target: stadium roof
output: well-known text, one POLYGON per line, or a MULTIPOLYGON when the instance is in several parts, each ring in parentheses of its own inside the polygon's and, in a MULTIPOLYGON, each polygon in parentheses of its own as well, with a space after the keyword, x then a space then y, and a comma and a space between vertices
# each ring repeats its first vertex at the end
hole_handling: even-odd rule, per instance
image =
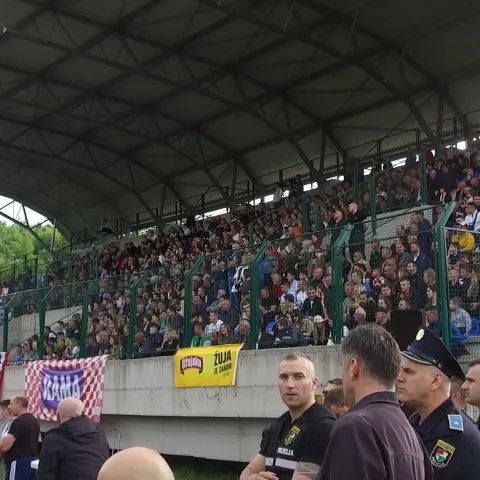
POLYGON ((336 168, 338 151, 342 169, 352 161, 375 155, 380 147, 383 154, 403 153, 421 140, 435 145, 442 135, 444 140, 472 133, 478 124, 480 56, 478 41, 480 3, 475 1, 404 0, 156 0, 3 0, 0 4, 0 132, 0 194, 16 199, 53 220, 65 235, 70 231, 79 239, 96 231, 103 216, 122 219, 126 226, 136 221, 149 222, 175 214, 175 201, 190 209, 199 209, 201 194, 206 204, 226 202, 245 191, 247 181, 259 188, 277 181, 279 170, 287 168, 286 176, 310 174, 316 179, 336 168))

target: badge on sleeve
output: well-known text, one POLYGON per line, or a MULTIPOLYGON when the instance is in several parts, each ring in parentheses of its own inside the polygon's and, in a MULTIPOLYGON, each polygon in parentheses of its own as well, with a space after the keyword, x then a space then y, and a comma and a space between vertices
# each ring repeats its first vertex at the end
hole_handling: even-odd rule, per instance
POLYGON ((451 430, 463 431, 464 429, 462 416, 458 414, 451 414, 448 417, 450 431, 451 430))
POLYGON ((433 450, 430 455, 430 459, 433 466, 439 468, 443 468, 447 466, 449 462, 455 451, 455 447, 441 440, 438 440, 433 450))
POLYGON ((297 426, 293 426, 290 430, 286 437, 285 436, 284 445, 287 446, 293 444, 300 432, 300 430, 297 426))

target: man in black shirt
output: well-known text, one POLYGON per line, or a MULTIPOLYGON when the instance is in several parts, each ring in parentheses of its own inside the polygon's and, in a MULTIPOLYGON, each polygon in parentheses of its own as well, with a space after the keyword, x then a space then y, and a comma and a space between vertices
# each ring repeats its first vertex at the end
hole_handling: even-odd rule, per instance
POLYGON ((259 480, 263 479, 280 480, 315 480, 322 464, 329 440, 331 431, 336 421, 335 417, 322 405, 316 403, 314 393, 318 383, 313 363, 310 358, 302 354, 291 353, 286 355, 280 363, 278 383, 281 397, 288 410, 271 425, 264 430, 259 452, 241 474, 240 480, 259 480))
POLYGON ((1 441, 0 446, 0 451, 4 456, 6 467, 6 471, 5 478, 9 480, 33 480, 35 476, 35 470, 31 468, 31 462, 38 456, 38 443, 40 428, 38 421, 35 417, 28 412, 28 401, 25 397, 19 396, 11 397, 9 409, 16 418, 12 423, 6 438, 1 441))

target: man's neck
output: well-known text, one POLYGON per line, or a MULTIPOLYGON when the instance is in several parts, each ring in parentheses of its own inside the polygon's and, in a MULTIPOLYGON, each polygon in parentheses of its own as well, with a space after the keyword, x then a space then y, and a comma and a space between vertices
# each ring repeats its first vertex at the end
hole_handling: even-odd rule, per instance
POLYGON ((414 406, 419 414, 422 421, 423 421, 439 407, 449 398, 448 394, 444 394, 446 395, 431 400, 428 404, 422 405, 414 406))
MULTIPOLYGON (((385 386, 375 383, 368 383, 361 386, 358 386, 355 395, 355 404, 359 403, 362 399, 370 395, 375 393, 386 392, 390 392, 394 393, 394 389, 389 390, 385 386)), ((352 408, 355 405, 351 405, 352 408)))
POLYGON ((316 403, 315 398, 311 398, 313 399, 310 399, 308 403, 307 403, 301 407, 294 409, 289 409, 290 415, 293 423, 296 420, 306 411, 313 405, 316 403))

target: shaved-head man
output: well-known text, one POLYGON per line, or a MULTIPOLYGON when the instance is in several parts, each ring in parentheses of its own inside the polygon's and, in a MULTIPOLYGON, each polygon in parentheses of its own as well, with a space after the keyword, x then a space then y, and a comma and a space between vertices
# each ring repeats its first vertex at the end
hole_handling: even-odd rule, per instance
POLYGON ((336 418, 330 413, 326 407, 316 402, 315 397, 315 390, 318 384, 313 363, 309 357, 300 353, 290 353, 285 355, 279 365, 278 378, 279 393, 288 410, 271 425, 264 430, 259 452, 241 474, 240 480, 315 480, 321 468, 336 418))
POLYGON ((100 468, 109 457, 109 447, 105 433, 97 424, 84 415, 84 403, 79 399, 70 397, 61 401, 58 405, 57 410, 60 426, 47 432, 44 439, 39 461, 39 466, 35 480, 49 480, 53 478, 64 480, 96 480, 100 468))
POLYGON ((133 447, 121 451, 114 455, 104 464, 99 473, 98 480, 174 480, 174 476, 172 471, 163 457, 153 450, 142 447, 133 447))
POLYGON ((84 407, 83 403, 79 398, 70 397, 61 401, 58 406, 57 411, 60 423, 63 423, 73 418, 80 417, 84 412, 84 407))

